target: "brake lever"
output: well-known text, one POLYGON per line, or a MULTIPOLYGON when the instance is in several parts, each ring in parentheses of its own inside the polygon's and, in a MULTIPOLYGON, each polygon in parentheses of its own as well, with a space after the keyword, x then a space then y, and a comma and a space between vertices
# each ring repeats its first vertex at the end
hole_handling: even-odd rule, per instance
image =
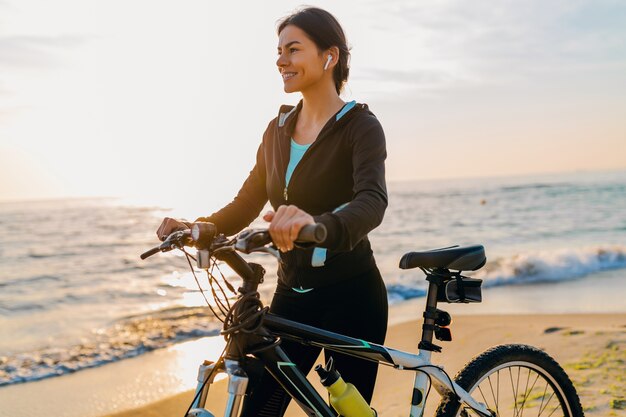
POLYGON ((267 253, 273 256, 279 261, 281 261, 281 258, 280 253, 276 248, 272 247, 264 247, 266 246, 250 251, 250 253, 254 252, 258 252, 267 253))
POLYGON ((159 246, 160 250, 164 252, 172 250, 176 248, 182 249, 185 245, 191 238, 191 232, 189 229, 177 231, 169 235, 167 239, 159 246))
POLYGON ((248 254, 252 252, 259 251, 264 251, 260 248, 264 248, 266 244, 271 243, 271 238, 268 230, 250 229, 242 232, 238 235, 237 240, 234 246, 237 251, 248 254))
POLYGON ((172 250, 176 248, 181 249, 186 245, 184 244, 189 242, 191 238, 191 234, 190 230, 183 230, 174 232, 167 237, 166 240, 157 246, 147 251, 140 255, 140 258, 143 260, 159 252, 167 252, 172 250), (187 239, 184 242, 183 239, 187 239))

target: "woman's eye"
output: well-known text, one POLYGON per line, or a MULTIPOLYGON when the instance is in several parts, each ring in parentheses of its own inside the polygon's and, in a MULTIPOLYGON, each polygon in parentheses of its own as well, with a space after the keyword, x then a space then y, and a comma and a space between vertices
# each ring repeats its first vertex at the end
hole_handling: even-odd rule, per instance
MULTIPOLYGON (((288 49, 289 53, 293 53, 299 50, 295 48, 290 48, 288 49)), ((281 51, 278 51, 277 54, 279 56, 281 55, 281 51)))

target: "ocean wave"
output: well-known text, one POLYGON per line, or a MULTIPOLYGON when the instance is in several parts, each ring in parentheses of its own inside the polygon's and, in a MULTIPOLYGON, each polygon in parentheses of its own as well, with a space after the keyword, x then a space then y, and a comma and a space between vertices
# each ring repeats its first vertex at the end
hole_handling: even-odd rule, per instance
POLYGON ((392 284, 387 286, 387 292, 389 304, 393 304, 410 299, 422 297, 426 295, 427 291, 423 288, 418 288, 407 285, 399 284, 392 284))
MULTIPOLYGON (((512 256, 500 258, 489 262, 480 270, 474 273, 464 273, 473 277, 483 279, 483 288, 510 285, 519 285, 549 282, 557 282, 573 280, 597 272, 613 269, 626 268, 626 246, 614 245, 606 245, 593 247, 561 249, 549 251, 541 251, 517 254, 512 256)), ((407 300, 426 296, 426 280, 421 280, 414 283, 388 284, 387 288, 389 304, 393 304, 407 300)))
POLYGON ((576 249, 572 248, 547 251, 541 251, 519 254, 490 262, 480 271, 472 275, 484 280, 486 286, 565 281, 582 277, 589 274, 605 270, 622 268, 626 268, 626 246, 613 245, 580 248, 576 249))
POLYGON ((508 192, 513 192, 530 190, 537 189, 544 189, 567 188, 573 188, 575 185, 571 183, 563 182, 557 182, 553 183, 534 183, 515 185, 503 186, 499 188, 499 191, 508 192))
POLYGON ((62 375, 132 357, 186 340, 218 334, 222 324, 217 322, 208 308, 173 308, 154 313, 135 316, 117 322, 109 328, 94 332, 91 338, 73 346, 65 347, 48 347, 36 351, 0 356, 0 386, 32 381, 62 375))
POLYGON ((9 286, 21 285, 22 286, 40 285, 46 283, 53 282, 57 282, 61 281, 61 277, 57 275, 47 275, 39 275, 17 279, 10 279, 6 281, 0 283, 0 287, 9 286))
POLYGON ((68 252, 57 252, 51 251, 47 252, 39 251, 32 251, 28 253, 28 257, 31 258, 36 259, 51 258, 70 257, 79 255, 79 253, 74 251, 68 252))

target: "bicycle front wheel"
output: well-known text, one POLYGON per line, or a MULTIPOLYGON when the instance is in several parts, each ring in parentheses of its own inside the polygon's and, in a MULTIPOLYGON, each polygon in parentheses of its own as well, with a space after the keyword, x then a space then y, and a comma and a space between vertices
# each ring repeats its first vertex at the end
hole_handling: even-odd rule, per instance
MULTIPOLYGON (((533 416, 538 417, 583 417, 584 415, 577 393, 570 379, 557 362, 546 353, 531 346, 515 344, 493 347, 473 359, 455 376, 455 381, 478 401, 484 403, 494 416, 503 417, 533 416)), ((468 416, 481 416, 477 412, 458 402, 454 394, 450 393, 442 401, 437 411, 437 417, 468 416)))

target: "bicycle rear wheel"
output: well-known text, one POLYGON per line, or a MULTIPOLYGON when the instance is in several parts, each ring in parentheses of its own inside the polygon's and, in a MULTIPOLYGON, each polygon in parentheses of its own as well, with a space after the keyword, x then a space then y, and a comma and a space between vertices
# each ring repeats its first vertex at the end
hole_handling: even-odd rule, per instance
MULTIPOLYGON (((537 417, 584 417, 579 398, 573 385, 568 376, 556 361, 543 351, 527 345, 501 345, 488 350, 471 360, 455 377, 455 381, 478 401, 483 403, 498 417, 532 416, 537 417)), ((442 401, 437 410, 437 417, 468 416, 481 416, 477 412, 459 403, 453 394, 448 394, 442 401)))

